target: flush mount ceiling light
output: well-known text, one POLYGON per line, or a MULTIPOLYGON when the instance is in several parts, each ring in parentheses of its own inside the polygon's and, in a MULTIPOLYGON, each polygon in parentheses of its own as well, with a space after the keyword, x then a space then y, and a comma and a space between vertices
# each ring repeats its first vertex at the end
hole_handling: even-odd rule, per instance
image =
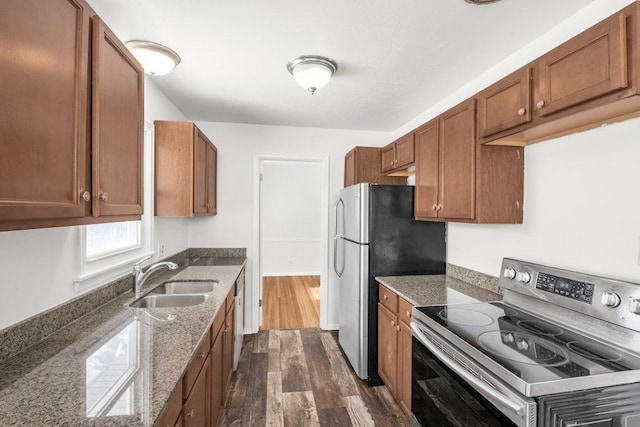
POLYGON ((287 69, 292 75, 298 85, 308 90, 313 95, 317 89, 324 87, 329 81, 331 77, 338 69, 336 62, 329 58, 315 55, 304 55, 292 59, 287 65, 287 69))
POLYGON ((494 3, 500 0, 464 0, 468 3, 479 5, 494 3))
POLYGON ((126 41, 125 45, 142 65, 144 69, 145 73, 152 75, 164 75, 172 71, 180 62, 180 58, 178 54, 167 47, 157 43, 149 41, 137 40, 126 41))

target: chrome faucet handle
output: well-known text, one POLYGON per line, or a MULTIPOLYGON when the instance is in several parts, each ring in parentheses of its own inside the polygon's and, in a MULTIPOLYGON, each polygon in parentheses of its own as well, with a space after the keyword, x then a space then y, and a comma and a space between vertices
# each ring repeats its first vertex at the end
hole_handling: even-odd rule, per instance
POLYGON ((134 265, 134 275, 136 271, 140 271, 141 269, 141 264, 147 260, 151 259, 152 257, 153 256, 149 255, 141 259, 137 262, 134 265))

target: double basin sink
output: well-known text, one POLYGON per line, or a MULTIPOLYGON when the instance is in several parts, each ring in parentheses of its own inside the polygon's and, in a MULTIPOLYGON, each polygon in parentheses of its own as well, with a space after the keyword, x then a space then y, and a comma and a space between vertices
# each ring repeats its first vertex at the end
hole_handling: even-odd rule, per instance
POLYGON ((216 279, 209 281, 168 281, 157 286, 148 293, 132 302, 129 306, 135 308, 153 308, 194 306, 203 303, 215 289, 219 283, 216 279))

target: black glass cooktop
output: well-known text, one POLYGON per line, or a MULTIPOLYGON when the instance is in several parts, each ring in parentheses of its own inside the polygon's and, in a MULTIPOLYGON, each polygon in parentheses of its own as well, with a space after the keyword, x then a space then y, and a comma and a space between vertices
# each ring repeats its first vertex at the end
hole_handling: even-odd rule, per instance
POLYGON ((517 310, 498 302, 441 306, 430 306, 415 308, 433 322, 461 339, 527 383, 537 383, 569 378, 585 377, 640 369, 640 358, 624 351, 619 351, 572 331, 517 310))

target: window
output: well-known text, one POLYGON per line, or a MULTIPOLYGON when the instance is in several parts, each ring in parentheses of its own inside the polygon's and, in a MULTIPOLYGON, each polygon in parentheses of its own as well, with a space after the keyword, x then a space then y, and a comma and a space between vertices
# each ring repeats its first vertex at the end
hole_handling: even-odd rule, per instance
POLYGON ((153 126, 145 121, 144 134, 144 211, 141 221, 135 221, 89 225, 80 227, 79 238, 81 257, 80 273, 74 284, 77 292, 81 292, 101 285, 128 272, 135 262, 145 256, 153 254, 153 160, 154 156, 153 147, 153 126))

